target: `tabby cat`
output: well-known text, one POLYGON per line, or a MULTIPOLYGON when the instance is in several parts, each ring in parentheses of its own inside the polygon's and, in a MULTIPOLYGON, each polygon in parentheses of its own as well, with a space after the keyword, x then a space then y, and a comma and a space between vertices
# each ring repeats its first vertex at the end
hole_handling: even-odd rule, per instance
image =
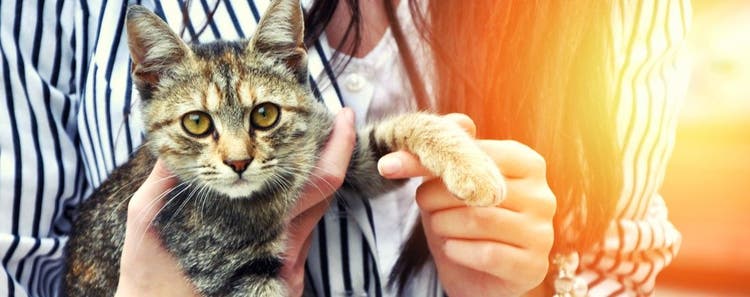
MULTIPOLYGON (((153 223, 165 246, 177 259, 185 274, 203 296, 285 296, 285 286, 278 274, 283 262, 285 220, 314 166, 331 130, 333 116, 312 94, 308 80, 306 53, 303 43, 303 18, 298 0, 279 0, 271 4, 252 39, 187 45, 158 17, 143 7, 131 6, 127 13, 127 32, 132 61, 132 76, 141 97, 141 111, 147 136, 144 143, 127 163, 116 169, 88 200, 82 203, 67 249, 69 259, 65 285, 68 296, 111 296, 117 287, 120 258, 124 237, 127 201, 147 177, 158 157, 181 181, 164 199, 165 204, 153 223)), ((358 131, 357 141, 342 188, 338 190, 336 197, 374 197, 401 185, 403 181, 386 180, 377 173, 377 161, 383 154, 402 149, 415 153, 429 170, 442 178, 450 191, 469 205, 494 205, 502 200, 503 178, 492 161, 458 125, 441 117, 424 113, 413 113, 394 117, 358 131)))

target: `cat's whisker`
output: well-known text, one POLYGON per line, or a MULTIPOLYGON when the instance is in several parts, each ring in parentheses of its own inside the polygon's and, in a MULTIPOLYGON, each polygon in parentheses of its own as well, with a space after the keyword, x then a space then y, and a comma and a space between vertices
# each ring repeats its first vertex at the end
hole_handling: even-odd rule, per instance
MULTIPOLYGON (((197 197, 200 190, 201 189, 205 186, 203 185, 201 185, 197 187, 193 187, 193 189, 189 195, 188 193, 188 198, 185 200, 189 200, 194 198, 192 197, 197 197)), ((196 198, 195 200, 197 200, 196 198)), ((171 219, 170 220, 171 222, 171 219)))
POLYGON ((337 165, 332 162, 334 161, 328 161, 330 160, 323 159, 319 156, 316 156, 315 161, 315 165, 313 166, 313 170, 319 170, 327 174, 336 174, 328 169, 327 168, 328 166, 332 167, 336 167, 337 165), (318 166, 318 163, 324 163, 320 165, 323 165, 327 167, 324 167, 318 166))
MULTIPOLYGON (((134 185, 136 183, 140 181, 138 180, 134 180, 126 183, 121 186, 109 196, 114 197, 116 197, 121 191, 126 190, 130 190, 130 186, 134 185)), ((149 185, 161 183, 171 178, 172 178, 177 176, 173 174, 159 179, 155 181, 149 183, 149 185)), ((130 198, 124 199, 117 204, 113 209, 113 211, 118 211, 120 207, 122 207, 127 202, 129 202, 132 197, 128 197, 130 198)), ((140 186, 141 187, 147 184, 145 184, 145 183, 140 186)))
POLYGON ((325 172, 322 168, 315 166, 308 172, 303 172, 303 170, 296 168, 284 168, 290 170, 297 170, 297 173, 302 174, 308 174, 308 184, 316 186, 321 192, 322 195, 325 192, 319 187, 317 183, 313 183, 309 182, 310 178, 313 178, 322 183, 326 186, 328 191, 335 191, 339 188, 327 181, 326 177, 316 173, 316 169, 325 172))
MULTIPOLYGON (((318 179, 323 180, 321 177, 314 175, 316 174, 306 172, 303 170, 295 168, 278 167, 278 171, 282 173, 292 174, 296 177, 301 179, 305 179, 310 177, 308 176, 312 176, 318 179)), ((322 194, 324 194, 324 192, 317 184, 313 183, 307 183, 314 187, 322 194)))
MULTIPOLYGON (((141 210, 137 216, 137 219, 140 220, 146 213, 148 211, 159 201, 164 197, 170 193, 175 187, 171 187, 171 188, 166 189, 151 201, 143 208, 141 210)), ((119 204, 124 204, 124 202, 132 200, 132 196, 127 199, 125 199, 119 204)))
MULTIPOLYGON (((182 186, 186 187, 184 183, 180 183, 174 187, 167 189, 146 205, 137 216, 137 220, 141 220, 145 214, 149 211, 160 201, 166 196, 176 189, 182 186)), ((152 219, 139 237, 138 242, 136 246, 136 254, 139 249, 147 231, 152 225, 154 220, 164 208, 174 200, 174 195, 172 198, 168 199, 165 203, 154 215, 152 219)))
POLYGON ((315 172, 315 167, 312 168, 312 170, 306 170, 299 168, 294 167, 290 167, 278 166, 278 171, 285 173, 292 174, 299 178, 304 179, 314 178, 324 183, 330 191, 327 192, 333 192, 333 194, 326 194, 327 191, 324 191, 318 183, 311 182, 307 182, 307 184, 319 192, 321 196, 328 200, 328 203, 332 203, 335 198, 336 190, 339 189, 328 182, 324 177, 315 172))
POLYGON ((320 194, 325 197, 323 198, 329 200, 326 202, 331 203, 335 200, 335 196, 338 195, 338 187, 336 187, 330 183, 323 177, 315 173, 314 168, 313 170, 310 174, 310 175, 323 182, 327 185, 329 190, 333 192, 332 194, 328 195, 326 195, 324 191, 322 191, 316 183, 307 183, 317 188, 320 193, 320 194))
POLYGON ((279 182, 284 184, 287 188, 293 188, 296 183, 294 180, 304 180, 305 177, 302 174, 290 171, 286 171, 285 173, 292 175, 293 180, 291 180, 279 178, 279 182))
POLYGON ((210 189, 206 183, 202 188, 201 191, 201 209, 200 207, 199 212, 201 215, 201 221, 205 221, 205 211, 206 201, 207 201, 209 197, 210 189))
POLYGON ((202 186, 202 185, 198 187, 193 187, 193 189, 190 193, 189 195, 188 193, 188 197, 192 197, 202 186))
MULTIPOLYGON (((327 184, 329 188, 335 190, 335 188, 322 177, 318 175, 313 172, 309 172, 307 177, 305 174, 308 173, 303 170, 297 168, 293 168, 279 167, 279 171, 283 171, 283 173, 293 174, 297 177, 303 179, 308 178, 311 176, 319 180, 323 181, 327 184)), ((327 196, 324 190, 320 188, 320 186, 316 183, 307 182, 307 184, 315 189, 323 196, 327 196)))
POLYGON ((284 178, 282 174, 291 174, 294 179, 304 178, 304 176, 300 174, 283 167, 277 167, 276 173, 274 171, 266 181, 272 182, 280 188, 286 191, 289 189, 293 188, 294 184, 293 182, 284 178))
POLYGON ((278 175, 276 174, 272 174, 272 175, 268 180, 267 178, 266 183, 271 183, 273 188, 273 186, 275 186, 282 190, 280 191, 286 191, 285 186, 281 181, 278 175))
POLYGON ((183 192, 187 189, 189 185, 185 183, 180 183, 180 184, 168 190, 163 193, 156 199, 154 199, 148 209, 151 209, 155 203, 157 201, 163 198, 163 197, 179 187, 183 187, 183 189, 175 195, 168 199, 165 203, 156 213, 151 221, 148 225, 144 230, 142 234, 140 234, 138 242, 136 245, 136 254, 141 246, 142 242, 145 237, 147 230, 152 227, 154 219, 173 201, 183 192))
POLYGON ((200 221, 204 221, 204 213, 206 197, 207 197, 208 193, 210 193, 209 185, 208 183, 204 183, 198 187, 198 190, 195 195, 197 197, 196 200, 195 207, 199 204, 202 205, 198 208, 198 212, 200 215, 200 221))
MULTIPOLYGON (((193 196, 188 195, 188 196, 173 214, 167 222, 163 229, 167 229, 171 224, 175 217, 179 215, 179 214, 182 210, 193 198, 193 196)), ((176 197, 182 194, 185 190, 182 191, 176 195, 176 197)), ((185 189, 189 188, 189 184, 185 189)))

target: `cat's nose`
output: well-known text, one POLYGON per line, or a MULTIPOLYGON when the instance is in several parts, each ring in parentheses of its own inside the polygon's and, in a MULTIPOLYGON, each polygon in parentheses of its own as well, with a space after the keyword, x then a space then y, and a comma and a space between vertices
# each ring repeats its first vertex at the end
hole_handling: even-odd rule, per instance
POLYGON ((253 158, 247 158, 249 159, 235 160, 223 160, 224 164, 225 164, 233 169, 236 173, 240 174, 245 171, 248 165, 252 162, 253 158))

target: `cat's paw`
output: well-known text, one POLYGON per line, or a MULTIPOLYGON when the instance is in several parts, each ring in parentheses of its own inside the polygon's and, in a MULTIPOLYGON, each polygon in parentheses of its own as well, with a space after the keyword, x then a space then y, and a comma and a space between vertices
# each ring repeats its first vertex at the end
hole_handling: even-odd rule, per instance
POLYGON ((502 202, 506 196, 506 185, 503 177, 493 160, 486 156, 483 158, 460 158, 445 168, 441 177, 448 190, 454 195, 465 202, 468 206, 495 206, 502 202))

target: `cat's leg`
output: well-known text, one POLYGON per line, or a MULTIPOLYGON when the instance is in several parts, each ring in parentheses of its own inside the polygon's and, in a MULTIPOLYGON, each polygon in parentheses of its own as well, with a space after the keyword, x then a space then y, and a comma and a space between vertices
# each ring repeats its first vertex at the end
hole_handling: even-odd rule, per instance
POLYGON ((245 283, 239 283, 237 288, 242 288, 224 296, 231 297, 287 297, 287 292, 285 283, 279 278, 273 278, 257 279, 247 278, 245 283))
POLYGON ((505 187, 503 177, 491 158, 482 151, 474 140, 453 121, 436 115, 425 113, 411 113, 393 117, 367 127, 358 132, 357 143, 343 187, 372 197, 392 189, 400 182, 387 180, 381 177, 377 170, 377 162, 379 158, 388 153, 399 150, 407 150, 418 156, 423 166, 435 175, 441 177, 448 190, 469 205, 482 206, 497 205, 505 196, 505 187))
MULTIPOLYGON (((210 265, 202 267, 187 267, 187 277, 201 295, 208 297, 236 297, 259 296, 279 297, 286 296, 287 289, 285 284, 281 278, 276 274, 270 275, 263 275, 254 270, 258 267, 241 268, 229 273, 221 270, 223 268, 210 265)), ((232 263, 223 263, 227 266, 237 266, 232 263)), ((220 259, 215 263, 221 263, 220 259)))
POLYGON ((248 275, 244 275, 228 282, 226 278, 204 275, 199 276, 194 275, 189 277, 191 281, 196 287, 197 291, 203 296, 210 297, 252 297, 256 296, 271 297, 285 297, 287 291, 285 283, 278 277, 272 277, 248 275))

